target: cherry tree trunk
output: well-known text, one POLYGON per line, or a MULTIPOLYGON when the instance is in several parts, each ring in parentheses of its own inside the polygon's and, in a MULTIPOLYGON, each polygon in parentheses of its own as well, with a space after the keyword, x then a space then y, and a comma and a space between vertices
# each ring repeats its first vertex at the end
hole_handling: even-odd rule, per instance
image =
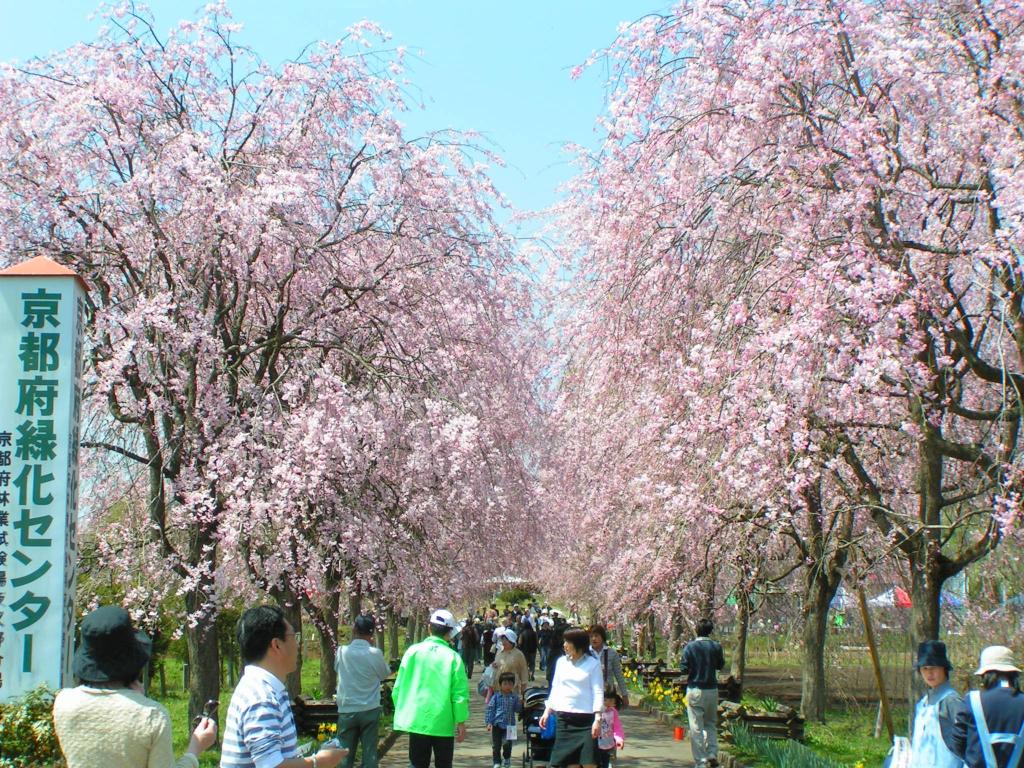
POLYGON ((320 648, 320 655, 319 684, 322 696, 330 697, 335 694, 337 686, 337 674, 334 662, 335 653, 338 645, 338 632, 340 615, 340 595, 337 590, 331 590, 324 612, 324 618, 325 626, 316 625, 320 648), (333 628, 334 632, 333 637, 328 628, 333 628))
MULTIPOLYGON (((188 715, 190 723, 195 716, 202 713, 205 702, 220 697, 220 673, 219 646, 216 628, 216 616, 205 612, 194 626, 188 621, 185 626, 186 644, 190 669, 188 715)), ((187 615, 196 616, 206 604, 206 594, 201 583, 185 594, 185 603, 187 615)))
MULTIPOLYGON (((186 621, 185 632, 190 669, 189 690, 189 722, 202 712, 206 701, 220 698, 220 663, 219 642, 216 625, 217 611, 210 598, 214 593, 213 574, 215 570, 217 552, 213 526, 209 524, 195 526, 188 542, 188 564, 201 575, 185 595, 186 614, 195 621, 186 621)), ((161 506, 164 502, 163 487, 154 490, 152 482, 150 491, 157 490, 157 495, 151 498, 161 506)))
POLYGON ((666 661, 671 666, 675 666, 674 662, 680 661, 683 644, 684 632, 684 627, 681 617, 677 614, 672 615, 670 638, 666 661))
POLYGON ((401 656, 399 646, 399 624, 397 614, 393 608, 389 608, 387 612, 388 636, 388 646, 386 658, 390 660, 400 659, 401 656))
POLYGON ((356 585, 349 594, 348 603, 348 616, 350 624, 354 622, 355 618, 362 613, 362 604, 363 598, 361 586, 356 585))
POLYGON ((371 595, 374 605, 374 627, 376 628, 375 637, 377 642, 377 646, 383 653, 384 649, 384 643, 387 638, 387 628, 381 620, 380 607, 382 603, 376 595, 371 595))
POLYGON ((713 620, 715 608, 715 597, 717 585, 718 567, 714 564, 710 564, 707 569, 701 584, 700 610, 701 616, 713 620))
POLYGON ((826 704, 825 644, 827 639, 827 624, 830 601, 834 596, 835 588, 830 589, 826 578, 810 576, 812 582, 806 592, 803 610, 804 625, 803 630, 803 652, 801 712, 806 719, 824 723, 826 704))
POLYGON ((316 633, 320 652, 319 667, 319 689, 322 696, 333 696, 337 684, 334 657, 338 642, 338 628, 340 605, 340 593, 335 589, 329 589, 327 593, 329 596, 323 606, 308 600, 301 600, 301 607, 306 613, 316 633))
POLYGON ((337 675, 334 663, 334 658, 337 647, 335 643, 327 633, 317 628, 317 632, 320 650, 319 675, 319 686, 322 698, 332 698, 336 692, 337 682, 337 675))
POLYGON ((737 618, 735 639, 736 644, 731 663, 730 674, 738 680, 742 680, 745 674, 746 651, 749 627, 750 611, 750 598, 746 591, 737 589, 737 618))

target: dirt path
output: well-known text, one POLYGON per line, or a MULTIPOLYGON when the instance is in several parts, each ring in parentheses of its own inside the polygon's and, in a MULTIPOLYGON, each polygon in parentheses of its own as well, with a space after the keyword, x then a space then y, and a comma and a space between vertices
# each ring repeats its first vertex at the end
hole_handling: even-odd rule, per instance
MULTIPOLYGON (((799 702, 801 695, 801 670, 797 667, 748 667, 744 684, 744 692, 757 696, 767 696, 791 705, 799 702)), ((870 667, 833 667, 828 670, 828 692, 830 700, 837 705, 855 702, 863 704, 877 701, 878 695, 873 672, 870 667)), ((888 666, 883 668, 888 694, 895 700, 906 699, 909 677, 904 669, 888 666)))

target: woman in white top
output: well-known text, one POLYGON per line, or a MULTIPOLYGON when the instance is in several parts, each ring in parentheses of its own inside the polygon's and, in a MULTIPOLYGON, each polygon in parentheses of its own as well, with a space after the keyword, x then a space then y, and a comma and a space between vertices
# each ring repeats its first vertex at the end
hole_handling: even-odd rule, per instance
POLYGON ((597 761, 596 739, 599 734, 604 700, 604 682, 599 662, 589 651, 590 635, 583 629, 571 629, 564 632, 563 645, 565 655, 558 659, 548 699, 539 726, 545 727, 550 717, 556 716, 556 732, 549 763, 554 766, 565 766, 569 768, 595 768, 597 761))

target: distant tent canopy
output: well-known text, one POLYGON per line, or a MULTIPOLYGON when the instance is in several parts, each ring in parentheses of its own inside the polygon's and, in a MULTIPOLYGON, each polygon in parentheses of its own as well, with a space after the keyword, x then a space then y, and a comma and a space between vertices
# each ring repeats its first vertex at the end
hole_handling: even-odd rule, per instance
POLYGON ((878 608, 891 607, 906 609, 912 607, 912 604, 908 593, 900 587, 894 587, 876 596, 868 601, 869 606, 878 608))
POLYGON ((484 582, 495 595, 506 592, 515 591, 524 591, 534 595, 538 591, 535 585, 530 582, 526 579, 519 576, 508 574, 488 578, 484 582))
POLYGON ((506 574, 504 575, 492 577, 486 580, 487 584, 495 586, 511 586, 528 585, 529 581, 521 577, 506 574))
POLYGON ((1005 605, 1016 610, 1024 610, 1024 594, 1018 594, 1007 599, 1004 604, 1005 605))
POLYGON ((836 593, 830 603, 830 608, 837 611, 842 611, 848 609, 852 599, 841 584, 838 588, 836 593))
POLYGON ((952 593, 945 590, 941 592, 941 604, 953 608, 961 608, 964 604, 964 600, 952 593))

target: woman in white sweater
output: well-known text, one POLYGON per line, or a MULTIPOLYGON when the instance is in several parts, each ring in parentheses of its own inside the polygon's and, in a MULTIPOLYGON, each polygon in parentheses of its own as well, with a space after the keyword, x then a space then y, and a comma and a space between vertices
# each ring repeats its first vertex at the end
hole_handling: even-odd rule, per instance
POLYGON ((58 692, 54 704, 54 725, 68 768, 197 768, 199 755, 216 740, 216 723, 210 718, 203 718, 193 733, 186 753, 175 762, 173 754, 170 717, 165 708, 144 695, 139 680, 151 654, 151 641, 144 633, 133 631, 128 613, 118 606, 103 606, 82 619, 80 644, 75 653, 73 671, 81 685, 58 692))
POLYGON ((564 655, 557 660, 549 696, 539 723, 543 729, 551 716, 556 717, 556 731, 549 764, 571 768, 595 768, 597 761, 596 739, 599 734, 604 700, 604 683, 600 663, 589 651, 590 637, 583 629, 570 629, 565 632, 563 638, 564 655))

